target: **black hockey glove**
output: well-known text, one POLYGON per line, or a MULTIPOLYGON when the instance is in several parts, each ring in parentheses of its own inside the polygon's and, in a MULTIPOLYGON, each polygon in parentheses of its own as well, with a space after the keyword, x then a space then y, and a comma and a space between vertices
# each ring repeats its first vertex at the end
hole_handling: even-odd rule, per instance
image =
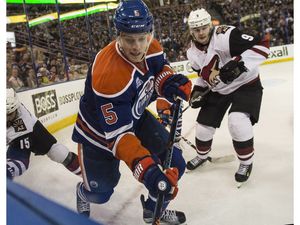
POLYGON ((192 109, 193 108, 197 108, 202 107, 205 103, 207 99, 206 94, 210 91, 208 87, 206 87, 194 86, 193 91, 192 89, 191 97, 189 103, 192 109))
POLYGON ((247 71, 247 69, 244 65, 244 62, 242 61, 231 60, 225 64, 220 70, 219 76, 222 82, 226 84, 232 83, 231 82, 242 74, 242 73, 247 71))

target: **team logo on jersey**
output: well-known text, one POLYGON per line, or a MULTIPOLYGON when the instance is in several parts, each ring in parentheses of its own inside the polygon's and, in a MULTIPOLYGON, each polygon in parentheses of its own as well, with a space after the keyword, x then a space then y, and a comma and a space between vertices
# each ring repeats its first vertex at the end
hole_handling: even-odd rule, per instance
POLYGON ((34 108, 35 115, 39 118, 45 115, 53 112, 58 110, 58 103, 55 90, 50 90, 44 92, 32 95, 32 97, 34 108))
POLYGON ((22 132, 27 130, 27 129, 24 122, 20 117, 18 120, 17 118, 14 122, 13 120, 12 127, 13 127, 15 132, 22 132))
POLYGON ((143 81, 139 78, 137 76, 136 81, 136 87, 139 88, 143 83, 143 81))
POLYGON ((211 60, 208 65, 207 65, 202 69, 201 74, 202 78, 211 85, 214 85, 216 81, 217 83, 218 81, 217 77, 219 74, 219 59, 218 55, 214 55, 214 56, 211 60))
POLYGON ((149 80, 145 82, 142 88, 139 92, 138 97, 133 106, 133 116, 137 119, 141 116, 145 109, 148 105, 154 90, 154 79, 153 77, 149 79, 149 80))
POLYGON ((223 25, 219 26, 216 30, 216 34, 222 34, 220 33, 224 34, 226 33, 226 31, 231 27, 229 27, 225 25, 223 25))

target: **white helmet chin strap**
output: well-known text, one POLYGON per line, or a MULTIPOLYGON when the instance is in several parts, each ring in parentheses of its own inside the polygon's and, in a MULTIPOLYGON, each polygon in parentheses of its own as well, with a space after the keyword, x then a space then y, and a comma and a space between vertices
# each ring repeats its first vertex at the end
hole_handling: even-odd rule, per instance
POLYGON ((150 35, 150 40, 149 38, 147 49, 146 47, 145 52, 141 58, 140 62, 141 61, 143 61, 144 60, 149 48, 151 43, 153 39, 153 33, 154 35, 153 30, 150 35))

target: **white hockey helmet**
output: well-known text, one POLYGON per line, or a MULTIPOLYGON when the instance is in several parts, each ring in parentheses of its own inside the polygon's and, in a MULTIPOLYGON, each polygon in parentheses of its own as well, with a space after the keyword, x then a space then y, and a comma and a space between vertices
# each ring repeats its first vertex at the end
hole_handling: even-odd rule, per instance
POLYGON ((188 18, 188 24, 190 29, 200 27, 209 24, 211 24, 211 16, 205 9, 201 8, 194 11, 191 11, 188 18))
POLYGON ((9 114, 14 112, 18 108, 20 104, 17 96, 15 90, 11 88, 7 88, 6 91, 6 114, 9 114))

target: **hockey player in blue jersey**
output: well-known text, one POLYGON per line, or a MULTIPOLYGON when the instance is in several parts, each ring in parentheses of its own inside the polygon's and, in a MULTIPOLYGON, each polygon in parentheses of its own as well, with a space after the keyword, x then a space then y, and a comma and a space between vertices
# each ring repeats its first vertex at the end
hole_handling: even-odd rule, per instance
POLYGON ((82 174, 79 165, 78 156, 74 153, 69 151, 67 147, 57 142, 54 136, 50 134, 38 119, 27 110, 23 104, 21 104, 15 92, 12 88, 6 90, 7 131, 6 135, 8 148, 7 151, 7 160, 6 164, 7 168, 7 178, 12 179, 23 174, 28 169, 31 153, 38 155, 46 155, 53 161, 63 164, 68 170, 77 175, 82 174))
POLYGON ((142 195, 141 197, 143 208, 143 218, 146 223, 151 223, 156 199, 158 192, 158 182, 163 181, 167 184, 164 193, 166 200, 163 205, 161 221, 168 224, 182 224, 186 220, 183 212, 165 209, 171 199, 175 198, 178 189, 177 182, 183 174, 186 166, 180 148, 174 148, 170 170, 163 171, 159 168, 165 158, 165 152, 167 147, 168 133, 152 114, 144 109, 158 96, 163 96, 173 103, 176 96, 188 101, 191 90, 191 81, 183 75, 175 74, 164 57, 164 53, 158 41, 153 38, 153 17, 144 2, 139 0, 121 2, 115 12, 114 21, 117 32, 117 38, 99 52, 96 56, 88 72, 85 84, 84 94, 81 98, 77 120, 73 132, 72 139, 78 143, 83 179, 77 186, 77 209, 79 213, 89 217, 90 211, 90 203, 104 204, 109 200, 120 178, 119 166, 120 160, 125 162, 137 180, 143 183, 150 193, 146 201, 142 195))

